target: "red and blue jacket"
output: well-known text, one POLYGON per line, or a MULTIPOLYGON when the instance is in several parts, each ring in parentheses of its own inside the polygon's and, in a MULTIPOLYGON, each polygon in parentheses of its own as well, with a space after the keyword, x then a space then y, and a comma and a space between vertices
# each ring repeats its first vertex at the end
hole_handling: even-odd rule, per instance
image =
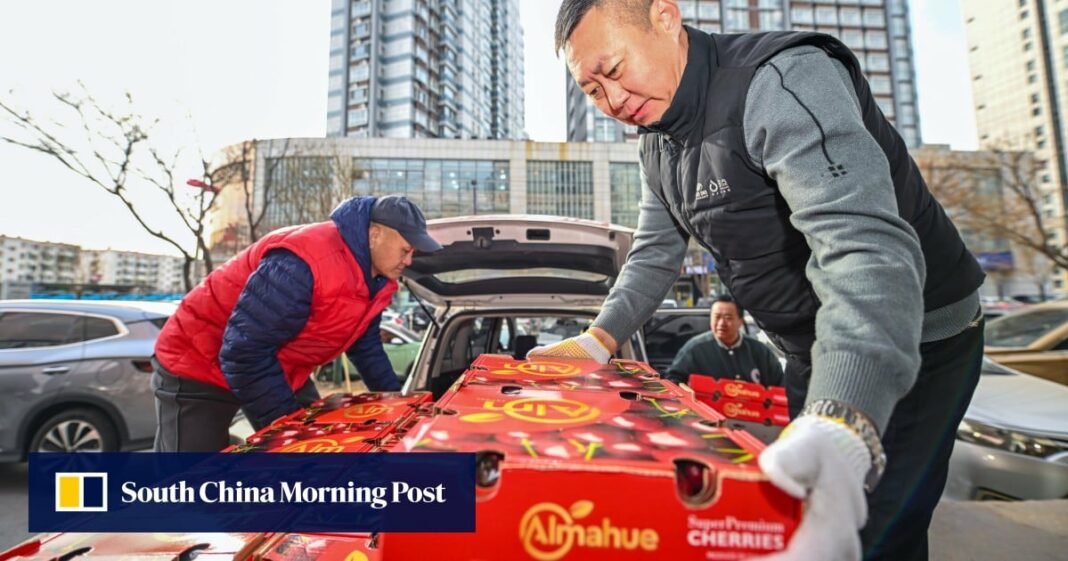
POLYGON ((379 332, 380 317, 397 288, 397 283, 380 276, 372 279, 368 235, 373 197, 356 197, 342 203, 327 222, 287 228, 270 233, 217 269, 184 298, 175 315, 166 323, 156 342, 156 358, 172 374, 229 389, 237 398, 254 426, 261 426, 300 407, 293 395, 319 366, 347 351, 371 391, 394 391, 401 387, 383 348, 379 332))

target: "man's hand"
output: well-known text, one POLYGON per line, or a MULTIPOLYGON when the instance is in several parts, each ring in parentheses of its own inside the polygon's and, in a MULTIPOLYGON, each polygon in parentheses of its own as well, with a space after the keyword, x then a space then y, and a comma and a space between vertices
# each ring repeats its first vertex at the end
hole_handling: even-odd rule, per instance
POLYGON ((861 544, 858 531, 866 522, 868 514, 863 480, 871 465, 871 453, 862 439, 848 428, 828 418, 805 414, 791 423, 776 442, 770 445, 759 458, 759 464, 773 484, 791 496, 805 501, 805 509, 802 521, 785 551, 758 558, 762 561, 787 561, 817 559, 824 561, 860 560, 861 544))
MULTIPOLYGON (((550 345, 536 347, 527 353, 527 358, 548 357, 593 360, 606 365, 612 357, 613 351, 602 339, 592 333, 594 328, 578 336, 566 339, 550 345)), ((609 341, 610 346, 615 346, 615 341, 609 341)), ((604 336, 611 339, 605 332, 604 336)))

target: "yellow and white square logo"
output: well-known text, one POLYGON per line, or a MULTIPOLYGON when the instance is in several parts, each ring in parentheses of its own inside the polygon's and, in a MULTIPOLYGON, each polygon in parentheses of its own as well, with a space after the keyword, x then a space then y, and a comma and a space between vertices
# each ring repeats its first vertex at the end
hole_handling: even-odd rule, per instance
POLYGON ((89 472, 83 473, 57 472, 55 476, 55 512, 100 512, 107 511, 107 472, 89 472))

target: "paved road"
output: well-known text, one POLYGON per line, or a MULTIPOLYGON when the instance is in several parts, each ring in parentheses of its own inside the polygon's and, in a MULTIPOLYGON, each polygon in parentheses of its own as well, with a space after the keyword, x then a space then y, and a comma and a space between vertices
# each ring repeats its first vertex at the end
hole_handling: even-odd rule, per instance
POLYGON ((28 518, 27 509, 27 464, 0 464, 0 551, 17 544, 31 536, 27 531, 28 518))
POLYGON ((1052 561, 1068 559, 1068 500, 1050 501, 1002 502, 965 502, 943 501, 936 511, 930 531, 930 559, 940 561, 982 561, 1007 560, 1052 561))

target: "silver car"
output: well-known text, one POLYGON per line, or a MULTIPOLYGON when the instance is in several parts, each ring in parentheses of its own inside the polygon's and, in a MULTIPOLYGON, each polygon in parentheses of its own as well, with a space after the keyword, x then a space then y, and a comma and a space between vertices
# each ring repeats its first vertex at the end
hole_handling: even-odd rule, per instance
POLYGON ((68 452, 129 450, 151 446, 155 428, 154 399, 150 384, 154 343, 161 327, 177 306, 170 303, 37 300, 0 300, 0 461, 21 461, 32 451, 55 451, 68 452))
POLYGON ((984 358, 980 382, 958 431, 944 497, 958 500, 1011 500, 1060 499, 1068 496, 1068 387, 1010 369, 984 358))

